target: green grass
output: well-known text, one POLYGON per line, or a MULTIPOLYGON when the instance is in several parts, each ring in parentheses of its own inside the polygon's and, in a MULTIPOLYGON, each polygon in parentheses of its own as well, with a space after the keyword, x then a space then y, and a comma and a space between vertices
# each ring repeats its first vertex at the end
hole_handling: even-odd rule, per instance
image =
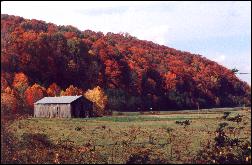
MULTIPOLYGON (((82 146, 89 142, 97 146, 97 149, 105 155, 110 155, 116 144, 121 144, 116 147, 118 155, 123 155, 116 157, 113 161, 113 163, 125 163, 125 157, 131 152, 130 148, 140 146, 148 147, 157 152, 162 152, 169 158, 171 147, 179 149, 184 159, 188 157, 193 156, 208 139, 213 139, 215 135, 215 131, 221 121, 221 116, 223 116, 223 112, 219 111, 217 112, 205 113, 203 112, 199 113, 192 112, 180 113, 167 113, 160 115, 137 115, 137 114, 129 116, 108 116, 96 118, 90 118, 86 119, 82 118, 59 119, 55 118, 51 119, 47 118, 31 118, 15 121, 10 127, 11 130, 20 141, 21 137, 24 133, 41 133, 45 134, 55 143, 64 140, 71 140, 75 146, 82 146), (174 123, 178 120, 189 120, 193 122, 186 128, 180 125, 174 123), (173 137, 172 143, 168 145, 165 145, 170 137, 173 137), (126 148, 122 145, 125 141, 130 142, 126 148), (172 134, 167 131, 167 129, 173 129, 172 134), (154 143, 150 142, 150 138, 154 138, 154 143)), ((251 139, 251 113, 246 111, 236 111, 232 111, 231 116, 234 116, 239 113, 245 115, 244 119, 247 123, 244 133, 239 136, 251 139)), ((172 158, 171 159, 173 163, 179 163, 179 161, 172 158)), ((237 124, 227 121, 231 126, 237 124)))
MULTIPOLYGON (((178 114, 198 114, 198 110, 170 110, 168 111, 156 111, 138 112, 127 112, 113 111, 113 116, 128 116, 145 115, 150 115, 154 113, 158 113, 160 115, 178 114)), ((201 109, 199 110, 200 114, 221 114, 226 111, 234 111, 232 112, 238 111, 242 109, 242 107, 236 107, 234 108, 224 108, 206 109, 201 109)))
POLYGON ((167 117, 163 118, 147 116, 128 116, 124 117, 104 117, 93 119, 89 119, 87 120, 103 121, 120 122, 135 122, 152 121, 163 121, 178 120, 195 119, 197 119, 197 117, 185 117, 181 116, 175 117, 167 117))

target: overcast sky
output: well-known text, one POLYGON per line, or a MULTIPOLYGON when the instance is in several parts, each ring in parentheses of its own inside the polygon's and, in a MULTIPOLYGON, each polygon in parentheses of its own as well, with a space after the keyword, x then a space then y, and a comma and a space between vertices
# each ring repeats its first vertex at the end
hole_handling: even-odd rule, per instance
MULTIPOLYGON (((251 73, 251 1, 243 2, 171 2, 149 2, 128 2, 122 1, 116 2, 104 1, 98 2, 86 1, 82 2, 78 1, 65 2, 4 2, 1 3, 1 13, 20 16, 30 19, 37 19, 42 20, 60 25, 72 25, 83 31, 87 29, 95 31, 100 31, 104 33, 111 32, 117 33, 120 32, 127 32, 139 39, 148 40, 160 44, 175 48, 180 50, 203 55, 207 58, 215 61, 228 68, 236 68, 241 72, 246 72, 251 73)), ((251 74, 247 75, 238 75, 239 78, 251 84, 251 74)))

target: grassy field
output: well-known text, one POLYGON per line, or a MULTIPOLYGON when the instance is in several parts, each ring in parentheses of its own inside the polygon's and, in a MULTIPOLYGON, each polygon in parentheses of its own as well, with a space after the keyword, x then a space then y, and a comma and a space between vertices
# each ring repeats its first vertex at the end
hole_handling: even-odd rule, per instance
POLYGON ((91 145, 95 151, 99 151, 103 158, 102 163, 125 163, 131 154, 135 152, 139 152, 138 149, 148 149, 153 152, 152 156, 158 155, 158 157, 168 159, 170 163, 189 163, 191 157, 193 157, 209 140, 213 140, 216 135, 216 130, 219 123, 223 121, 222 117, 225 110, 231 112, 230 117, 235 116, 238 114, 244 115, 242 122, 238 124, 230 121, 226 121, 230 127, 236 127, 241 125, 245 128, 235 136, 247 139, 251 141, 251 110, 248 111, 236 109, 222 109, 220 110, 201 111, 169 112, 165 112, 158 114, 147 114, 141 115, 134 113, 129 115, 115 113, 116 116, 109 116, 97 118, 79 119, 60 119, 38 118, 29 118, 16 121, 8 127, 14 134, 17 139, 22 140, 22 135, 26 133, 36 134, 37 133, 44 134, 55 144, 65 141, 69 142, 74 146, 78 147, 80 152, 86 152, 87 144, 91 145), (185 120, 189 120, 192 122, 187 126, 176 124, 176 121, 183 121, 185 120))

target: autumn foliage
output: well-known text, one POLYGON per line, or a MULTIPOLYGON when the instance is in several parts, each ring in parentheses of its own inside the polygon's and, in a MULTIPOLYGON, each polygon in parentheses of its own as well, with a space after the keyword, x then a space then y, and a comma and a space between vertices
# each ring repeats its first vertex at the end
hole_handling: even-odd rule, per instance
POLYGON ((38 84, 34 84, 34 85, 28 88, 27 89, 24 94, 25 94, 25 98, 27 103, 29 107, 33 109, 34 105, 35 102, 41 99, 46 96, 46 89, 38 84))
POLYGON ((60 96, 61 89, 56 83, 52 83, 47 89, 47 91, 46 91, 48 96, 52 96, 50 97, 56 96, 60 96))
POLYGON ((23 73, 22 72, 20 73, 16 73, 14 76, 13 84, 12 84, 14 89, 15 89, 21 93, 22 93, 27 89, 29 84, 27 76, 23 73))
POLYGON ((140 40, 126 33, 115 34, 110 32, 106 34, 89 30, 81 31, 72 26, 60 26, 42 21, 25 19, 21 17, 2 14, 1 17, 1 92, 4 92, 5 88, 10 87, 22 94, 25 90, 26 96, 26 101, 31 108, 34 101, 46 95, 50 96, 69 95, 81 95, 86 91, 94 88, 98 86, 97 91, 103 90, 107 96, 108 102, 106 108, 116 110, 138 111, 140 110, 144 111, 149 109, 158 110, 181 109, 192 109, 203 108, 251 105, 251 87, 245 82, 238 79, 234 72, 200 55, 190 53, 159 45, 149 41, 140 40), (41 86, 36 85, 31 87, 30 84, 40 83, 41 86))
POLYGON ((94 110, 95 116, 102 116, 108 114, 109 112, 105 109, 108 102, 108 98, 107 96, 102 89, 98 86, 90 90, 87 90, 84 95, 86 98, 93 102, 95 106, 94 105, 94 110))
POLYGON ((82 90, 77 88, 78 87, 74 87, 73 85, 71 85, 64 91, 62 91, 60 95, 63 96, 73 96, 82 95, 83 94, 82 90))
POLYGON ((4 92, 1 93, 1 107, 3 114, 4 115, 9 114, 13 114, 11 113, 15 114, 17 112, 18 108, 18 104, 17 93, 9 87, 7 87, 4 92))

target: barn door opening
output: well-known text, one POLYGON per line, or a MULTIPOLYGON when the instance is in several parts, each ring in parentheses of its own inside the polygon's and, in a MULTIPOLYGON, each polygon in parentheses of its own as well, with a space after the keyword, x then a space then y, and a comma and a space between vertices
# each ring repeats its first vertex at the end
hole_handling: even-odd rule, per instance
POLYGON ((60 117, 60 107, 58 105, 56 108, 56 116, 59 117, 60 117))
POLYGON ((88 118, 89 118, 89 113, 86 109, 85 113, 85 117, 88 118))

